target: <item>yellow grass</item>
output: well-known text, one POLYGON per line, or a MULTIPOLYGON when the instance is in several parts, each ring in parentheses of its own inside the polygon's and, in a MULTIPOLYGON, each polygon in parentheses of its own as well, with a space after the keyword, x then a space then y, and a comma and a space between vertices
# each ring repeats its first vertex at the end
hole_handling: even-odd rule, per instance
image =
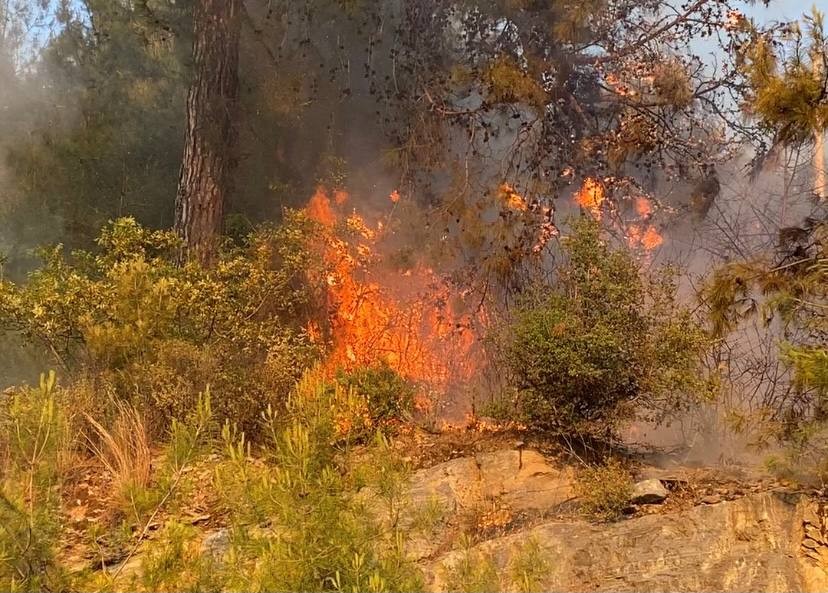
POLYGON ((117 417, 109 430, 89 415, 85 414, 86 419, 94 431, 96 438, 87 437, 91 450, 112 476, 112 490, 122 502, 128 502, 135 487, 148 487, 151 477, 151 453, 146 425, 141 415, 133 406, 126 404, 119 404, 117 417))

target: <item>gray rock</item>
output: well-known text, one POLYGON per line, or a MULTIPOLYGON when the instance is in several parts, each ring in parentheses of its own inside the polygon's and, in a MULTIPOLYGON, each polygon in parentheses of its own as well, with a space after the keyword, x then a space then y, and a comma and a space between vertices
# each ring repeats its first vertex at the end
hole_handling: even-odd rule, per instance
POLYGON ((202 555, 211 557, 217 560, 222 558, 227 552, 230 546, 230 535, 228 529, 222 528, 206 535, 202 541, 201 546, 201 551, 202 555))
POLYGON ((659 479, 647 479, 636 483, 633 488, 633 491, 630 502, 633 504, 658 504, 664 501, 669 494, 667 490, 659 479))

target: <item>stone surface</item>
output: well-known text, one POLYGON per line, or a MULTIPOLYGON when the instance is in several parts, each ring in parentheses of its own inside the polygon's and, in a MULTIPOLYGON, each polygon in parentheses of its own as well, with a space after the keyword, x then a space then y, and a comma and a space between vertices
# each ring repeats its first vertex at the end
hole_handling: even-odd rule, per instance
POLYGON ((507 505, 514 511, 531 510, 551 510, 574 497, 572 468, 560 469, 551 466, 542 455, 532 450, 506 450, 451 460, 417 472, 412 476, 410 494, 412 504, 417 507, 430 500, 437 500, 448 512, 483 504, 488 501, 497 500, 507 505))
MULTIPOLYGON (((538 590, 551 591, 733 592, 750 591, 828 591, 828 502, 775 487, 776 491, 755 492, 727 502, 712 488, 704 491, 711 498, 694 501, 696 505, 667 513, 672 503, 681 499, 676 491, 664 505, 648 508, 655 513, 600 525, 573 518, 565 519, 554 512, 572 499, 573 469, 555 467, 537 452, 509 450, 452 460, 413 474, 408 506, 417 511, 428 501, 439 501, 446 515, 431 534, 411 543, 409 551, 423 570, 430 591, 444 591, 447 571, 464 557, 462 551, 450 549, 458 544, 457 518, 472 508, 491 508, 491 502, 533 515, 533 522, 511 524, 509 535, 498 535, 473 547, 472 552, 490 558, 501 579, 499 591, 521 590, 514 562, 528 541, 538 544, 545 567, 538 590)), ((229 551, 230 537, 226 527, 202 532, 201 553, 219 558, 229 551)), ((118 585, 126 591, 139 571, 143 556, 141 552, 107 569, 118 576, 118 585)), ((252 527, 255 534, 277 535, 272 527, 252 527)), ((739 487, 727 490, 735 496, 739 487)), ((754 484, 740 490, 752 491, 754 484)))
MULTIPOLYGON (((506 510, 510 513, 534 512, 555 512, 561 505, 575 498, 573 487, 574 473, 571 468, 559 469, 553 466, 538 452, 531 450, 504 450, 451 460, 416 472, 412 476, 407 504, 414 512, 438 504, 443 518, 442 525, 461 516, 484 512, 494 507, 506 510)), ((431 535, 413 537, 407 550, 418 560, 431 556, 443 546, 452 536, 451 530, 442 529, 439 525, 431 535)))
MULTIPOLYGON (((803 496, 763 493, 713 505, 696 506, 678 513, 649 515, 604 525, 596 525, 578 521, 548 522, 526 531, 488 541, 478 545, 474 550, 489 556, 506 580, 500 589, 513 590, 516 586, 508 581, 512 559, 522 544, 531 539, 540 545, 551 568, 543 583, 543 591, 827 591, 828 549, 828 522, 822 509, 803 496)), ((446 570, 460 559, 460 553, 455 551, 438 558, 428 569, 431 591, 440 590, 444 582, 446 570)))
POLYGON ((211 557, 217 560, 223 557, 228 551, 230 547, 230 535, 228 529, 222 528, 205 535, 201 543, 201 551, 202 555, 211 557))
POLYGON ((663 502, 669 494, 667 490, 659 479, 648 479, 637 482, 634 486, 630 501, 633 504, 657 504, 663 502))

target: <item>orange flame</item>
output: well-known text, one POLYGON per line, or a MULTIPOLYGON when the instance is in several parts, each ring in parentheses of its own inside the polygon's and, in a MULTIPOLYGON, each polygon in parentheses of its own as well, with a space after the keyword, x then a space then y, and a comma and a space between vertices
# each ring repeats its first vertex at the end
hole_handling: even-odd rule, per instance
POLYGON ((348 201, 349 197, 348 193, 342 190, 338 190, 334 192, 334 200, 337 205, 342 206, 348 201))
POLYGON ((331 208, 330 201, 324 189, 325 188, 319 187, 316 192, 309 201, 306 207, 306 212, 311 219, 327 227, 331 227, 335 224, 336 218, 331 208))
POLYGON ((419 265, 405 271, 380 273, 374 264, 381 259, 377 251, 377 243, 384 229, 380 226, 375 230, 359 215, 353 214, 345 219, 345 225, 350 232, 348 240, 338 238, 332 230, 338 217, 325 188, 319 188, 307 205, 306 211, 310 217, 326 226, 330 231, 321 243, 322 257, 329 271, 326 278, 330 351, 325 365, 330 371, 385 363, 408 379, 444 390, 450 382, 469 378, 473 370, 469 356, 476 341, 469 316, 456 313, 449 304, 452 300, 450 288, 429 268, 419 265), (407 296, 401 293, 400 287, 406 287, 407 296))
POLYGON ((664 241, 663 236, 651 225, 643 229, 639 226, 632 226, 629 230, 630 245, 634 247, 639 246, 647 251, 651 251, 661 245, 664 241))
POLYGON ((637 213, 640 217, 645 218, 649 216, 653 213, 653 206, 651 200, 643 196, 637 196, 635 199, 635 209, 637 213))
POLYGON ((499 187, 500 196, 507 208, 517 211, 526 211, 528 208, 525 198, 516 192, 513 187, 506 183, 504 183, 499 187))
MULTIPOLYGON (((639 195, 634 198, 634 206, 637 219, 631 223, 617 221, 613 224, 620 225, 621 230, 625 230, 630 247, 647 251, 651 251, 663 244, 664 238, 655 227, 649 221, 656 210, 653 201, 645 196, 639 195)), ((575 202, 583 208, 591 212, 596 219, 601 219, 606 196, 604 184, 599 180, 588 176, 574 196, 575 202)))
POLYGON ((651 251, 663 244, 664 238, 655 227, 649 222, 654 212, 654 205, 652 200, 645 196, 640 195, 635 197, 634 204, 636 212, 639 218, 639 222, 630 226, 628 230, 628 235, 631 247, 638 247, 642 248, 646 251, 651 251))
POLYGON ((594 178, 589 177, 584 180, 581 188, 575 195, 575 200, 581 207, 590 211, 596 218, 600 218, 601 211, 601 207, 605 199, 605 193, 603 185, 600 181, 594 178))

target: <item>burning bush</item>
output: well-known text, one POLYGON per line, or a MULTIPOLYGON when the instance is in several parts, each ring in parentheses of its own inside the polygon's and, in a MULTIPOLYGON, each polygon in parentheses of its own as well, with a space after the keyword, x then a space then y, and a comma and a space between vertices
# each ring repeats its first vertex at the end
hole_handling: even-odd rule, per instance
POLYGON ((674 297, 675 288, 668 272, 652 278, 644 277, 636 263, 625 250, 613 250, 601 239, 598 223, 586 218, 575 223, 573 235, 565 242, 569 260, 559 268, 555 283, 537 288, 518 305, 509 322, 495 334, 498 349, 518 394, 516 409, 521 421, 537 428, 569 432, 611 433, 618 425, 642 412, 658 416, 683 404, 703 387, 699 371, 699 356, 705 343, 704 334, 688 313, 677 306, 674 297))

